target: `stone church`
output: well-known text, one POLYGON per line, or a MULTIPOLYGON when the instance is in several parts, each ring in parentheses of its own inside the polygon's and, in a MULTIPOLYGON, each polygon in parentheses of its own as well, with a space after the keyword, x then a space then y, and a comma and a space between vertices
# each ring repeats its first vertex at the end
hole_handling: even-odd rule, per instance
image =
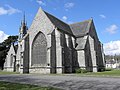
POLYGON ((104 59, 103 46, 99 40, 96 31, 94 24, 93 19, 86 20, 81 22, 71 24, 67 24, 50 14, 46 12, 40 8, 37 13, 29 29, 28 29, 26 24, 25 17, 21 24, 21 26, 19 30, 19 35, 18 44, 16 45, 12 44, 8 52, 4 66, 4 70, 10 71, 13 72, 13 71, 23 73, 45 73, 43 74, 50 73, 71 73, 75 72, 75 69, 80 68, 86 69, 87 71, 94 72, 101 71, 105 66, 104 59))

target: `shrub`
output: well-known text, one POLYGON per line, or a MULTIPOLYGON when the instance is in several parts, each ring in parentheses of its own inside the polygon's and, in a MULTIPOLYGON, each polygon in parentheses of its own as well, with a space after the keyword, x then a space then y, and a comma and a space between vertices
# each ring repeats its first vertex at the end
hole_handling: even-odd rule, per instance
POLYGON ((85 69, 81 69, 81 73, 87 73, 87 70, 85 69))
POLYGON ((88 70, 79 68, 74 71, 77 73, 87 73, 87 71, 88 70))
POLYGON ((81 69, 79 68, 75 70, 75 73, 81 73, 81 69))

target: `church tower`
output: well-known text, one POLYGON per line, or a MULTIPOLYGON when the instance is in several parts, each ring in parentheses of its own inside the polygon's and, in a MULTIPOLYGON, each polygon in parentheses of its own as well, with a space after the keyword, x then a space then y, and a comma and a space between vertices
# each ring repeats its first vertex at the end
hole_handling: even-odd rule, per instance
POLYGON ((21 21, 21 25, 19 29, 19 40, 21 40, 26 34, 28 29, 27 24, 25 20, 25 15, 24 13, 23 20, 21 21))

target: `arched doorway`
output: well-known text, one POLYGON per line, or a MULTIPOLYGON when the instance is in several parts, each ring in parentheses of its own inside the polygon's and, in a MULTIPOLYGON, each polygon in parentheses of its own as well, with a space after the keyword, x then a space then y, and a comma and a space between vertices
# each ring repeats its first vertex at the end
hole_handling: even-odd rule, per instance
POLYGON ((44 66, 46 64, 47 58, 47 42, 45 36, 42 32, 39 32, 34 39, 33 43, 32 44, 32 58, 31 65, 34 66, 44 66))

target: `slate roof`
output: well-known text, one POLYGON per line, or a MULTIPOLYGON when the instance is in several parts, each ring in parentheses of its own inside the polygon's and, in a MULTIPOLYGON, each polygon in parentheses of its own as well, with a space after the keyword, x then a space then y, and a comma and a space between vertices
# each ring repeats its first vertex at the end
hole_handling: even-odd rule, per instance
POLYGON ((44 11, 44 12, 50 20, 58 29, 63 30, 63 31, 68 33, 72 35, 73 35, 73 34, 69 25, 62 21, 50 14, 44 11))
POLYGON ((70 27, 74 35, 77 37, 87 35, 85 34, 89 33, 89 30, 92 19, 91 19, 81 22, 70 24, 70 27))
POLYGON ((76 47, 77 50, 81 50, 84 49, 87 41, 87 36, 84 36, 88 34, 86 33, 89 33, 90 27, 92 20, 92 19, 87 20, 82 22, 76 23, 71 24, 69 25, 60 20, 52 15, 44 11, 44 12, 50 20, 58 29, 63 30, 63 31, 68 33, 77 37, 80 37, 78 38, 77 39, 77 43, 78 45, 76 47))
POLYGON ((87 37, 89 36, 83 36, 85 37, 77 38, 76 43, 78 44, 76 48, 77 50, 81 50, 84 49, 87 41, 87 37))

